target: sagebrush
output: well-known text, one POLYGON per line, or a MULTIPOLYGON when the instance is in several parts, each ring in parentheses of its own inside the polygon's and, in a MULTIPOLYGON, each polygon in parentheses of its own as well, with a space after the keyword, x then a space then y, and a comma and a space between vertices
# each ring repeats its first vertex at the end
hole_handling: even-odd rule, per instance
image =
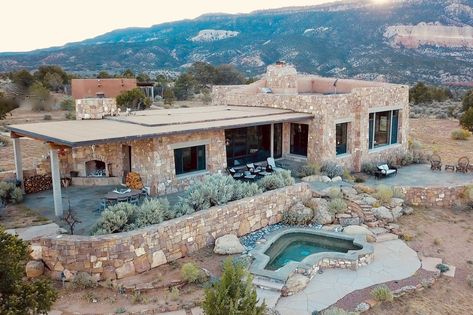
POLYGON ((282 188, 286 186, 289 186, 294 184, 295 182, 291 175, 291 172, 287 170, 282 170, 280 171, 274 172, 270 175, 268 175, 264 177, 257 182, 258 185, 262 191, 267 191, 282 188))
POLYGON ((388 301, 392 301, 394 297, 392 291, 385 285, 379 285, 372 290, 370 294, 376 300, 381 302, 388 301))
POLYGON ((394 195, 394 192, 392 187, 384 185, 378 185, 376 189, 375 198, 377 198, 381 203, 385 204, 389 204, 391 201, 394 195))

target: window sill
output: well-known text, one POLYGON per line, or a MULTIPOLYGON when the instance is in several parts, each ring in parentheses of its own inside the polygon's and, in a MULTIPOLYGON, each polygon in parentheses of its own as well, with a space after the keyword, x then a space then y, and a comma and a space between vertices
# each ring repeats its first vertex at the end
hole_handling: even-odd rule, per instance
POLYGON ((209 171, 207 170, 203 170, 201 171, 197 171, 176 175, 176 179, 184 179, 192 177, 200 176, 204 175, 208 175, 209 173, 209 171))
POLYGON ((351 153, 342 153, 344 154, 340 154, 336 155, 337 160, 339 158, 344 158, 351 157, 351 153))
POLYGON ((374 153, 381 152, 385 150, 390 149, 401 147, 401 144, 397 143, 398 144, 393 144, 380 147, 372 149, 369 149, 368 153, 374 153))

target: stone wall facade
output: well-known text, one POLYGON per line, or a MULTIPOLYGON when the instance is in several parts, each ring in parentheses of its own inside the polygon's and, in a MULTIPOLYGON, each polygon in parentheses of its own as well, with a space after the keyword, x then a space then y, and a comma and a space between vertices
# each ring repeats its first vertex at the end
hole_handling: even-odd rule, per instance
MULTIPOLYGON (((273 66, 268 68, 268 73, 263 79, 247 86, 239 87, 214 86, 212 101, 214 105, 232 105, 270 107, 287 109, 299 112, 310 113, 314 115, 314 119, 310 121, 300 121, 309 125, 308 152, 307 161, 320 163, 327 160, 336 160, 340 164, 359 172, 362 162, 375 161, 386 161, 390 155, 406 152, 408 148, 409 112, 408 86, 351 80, 341 80, 338 84, 338 94, 326 94, 333 85, 335 79, 328 79, 311 76, 298 77, 293 74, 295 70, 291 67, 282 66, 273 66), (398 143, 377 149, 368 149, 369 129, 369 113, 374 112, 386 111, 389 110, 399 110, 398 143), (336 156, 336 123, 349 123, 348 137, 349 141, 348 154, 336 156), (274 93, 262 93, 261 87, 271 88, 274 93)), ((286 127, 283 136, 286 140, 291 135, 286 127)), ((284 146, 284 155, 289 155, 288 146, 284 146)))
POLYGON ((57 278, 63 272, 68 276, 81 271, 90 273, 98 279, 121 278, 143 272, 167 262, 173 261, 206 246, 213 244, 215 239, 226 234, 232 233, 241 236, 262 228, 270 224, 275 224, 281 220, 282 212, 290 207, 298 200, 307 198, 312 195, 309 185, 305 183, 300 183, 295 185, 268 192, 252 197, 232 202, 226 205, 198 212, 145 228, 128 232, 94 237, 67 235, 40 238, 32 241, 34 250, 41 253, 41 258, 51 271, 51 276, 57 278))
POLYGON ((467 186, 459 185, 461 186, 433 187, 397 187, 402 191, 405 196, 405 202, 412 206, 435 207, 450 208, 463 203, 464 201, 464 193, 467 186))
POLYGON ((76 120, 91 119, 101 119, 105 116, 114 116, 118 114, 118 110, 115 98, 88 98, 84 99, 75 99, 76 115, 76 120))

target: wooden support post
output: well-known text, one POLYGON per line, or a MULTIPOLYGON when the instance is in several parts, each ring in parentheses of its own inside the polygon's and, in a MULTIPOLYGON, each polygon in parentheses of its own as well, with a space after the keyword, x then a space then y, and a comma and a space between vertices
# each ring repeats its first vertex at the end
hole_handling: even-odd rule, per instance
POLYGON ((55 215, 58 217, 62 217, 63 213, 62 195, 61 190, 61 181, 60 176, 59 163, 58 150, 54 148, 50 148, 50 152, 51 168, 53 188, 54 207, 55 211, 55 215))
POLYGON ((16 180, 21 182, 22 188, 23 189, 24 189, 23 180, 23 173, 22 160, 21 149, 20 138, 15 137, 14 139, 13 137, 13 142, 14 156, 15 164, 16 180))

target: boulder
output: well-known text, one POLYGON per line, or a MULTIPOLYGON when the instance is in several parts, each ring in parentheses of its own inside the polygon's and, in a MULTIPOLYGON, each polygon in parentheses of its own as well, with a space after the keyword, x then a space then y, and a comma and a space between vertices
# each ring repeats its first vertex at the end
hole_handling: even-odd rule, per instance
POLYGON ((307 202, 307 206, 314 210, 313 211, 314 218, 313 218, 316 223, 324 225, 327 224, 331 224, 334 220, 334 216, 330 213, 327 200, 322 198, 312 198, 307 202))
POLYGON ((414 211, 415 210, 411 207, 405 207, 404 209, 403 207, 403 212, 404 214, 409 215, 413 213, 414 211))
POLYGON ((312 175, 304 177, 301 180, 301 181, 306 182, 316 182, 320 181, 320 175, 312 175))
POLYGON ((44 272, 44 264, 42 261, 38 261, 32 260, 33 261, 29 261, 26 265, 26 274, 28 278, 35 278, 41 276, 44 272))
POLYGON ((397 206, 403 206, 404 204, 404 200, 400 198, 393 198, 391 199, 391 203, 394 207, 397 206))
POLYGON ((351 226, 347 226, 343 229, 343 233, 350 235, 365 235, 367 240, 367 241, 374 242, 375 240, 374 234, 367 228, 362 226, 356 225, 349 225, 351 226))
POLYGON ((135 273, 135 269, 134 265, 132 261, 131 261, 124 263, 121 267, 117 268, 116 269, 116 274, 118 279, 119 279, 134 275, 135 273))
POLYGON ((397 206, 391 210, 394 220, 396 220, 403 215, 403 208, 401 206, 397 206))
POLYGON ((371 194, 376 192, 377 191, 373 188, 365 184, 359 183, 352 187, 360 193, 366 193, 371 194))
POLYGON ((167 263, 167 259, 163 251, 162 250, 158 250, 160 251, 157 251, 152 254, 152 259, 151 268, 154 268, 164 264, 167 263))
POLYGON ((75 275, 70 271, 68 269, 64 269, 64 271, 62 273, 64 276, 65 281, 72 281, 75 275))
POLYGON ((228 234, 223 236, 216 239, 215 243, 214 252, 218 254, 226 255, 233 254, 238 254, 243 252, 246 250, 245 248, 240 242, 238 238, 235 234, 228 234))
POLYGON ((301 291, 306 287, 310 280, 308 277, 301 274, 296 273, 291 275, 287 281, 286 280, 285 291, 287 292, 287 296, 301 291))
POLYGON ((338 176, 335 177, 330 180, 333 182, 341 182, 342 181, 342 177, 338 176))
POLYGON ((367 303, 363 302, 359 304, 358 304, 355 309, 356 312, 360 312, 360 313, 368 311, 370 309, 370 305, 367 303))
POLYGON ((394 220, 394 219, 393 215, 389 209, 383 206, 376 208, 372 208, 372 211, 376 218, 380 220, 383 220, 389 222, 393 222, 394 220))
POLYGON ((327 183, 332 181, 329 177, 324 175, 325 176, 321 176, 320 179, 320 181, 324 183, 327 183))
POLYGON ((349 197, 353 197, 357 195, 358 193, 354 188, 347 186, 342 186, 341 189, 342 193, 349 197))
POLYGON ((362 201, 364 204, 371 205, 371 206, 378 202, 379 201, 375 198, 371 196, 367 196, 363 198, 362 201))
POLYGON ((42 260, 42 247, 39 245, 31 245, 30 248, 30 255, 31 259, 36 260, 42 260))

